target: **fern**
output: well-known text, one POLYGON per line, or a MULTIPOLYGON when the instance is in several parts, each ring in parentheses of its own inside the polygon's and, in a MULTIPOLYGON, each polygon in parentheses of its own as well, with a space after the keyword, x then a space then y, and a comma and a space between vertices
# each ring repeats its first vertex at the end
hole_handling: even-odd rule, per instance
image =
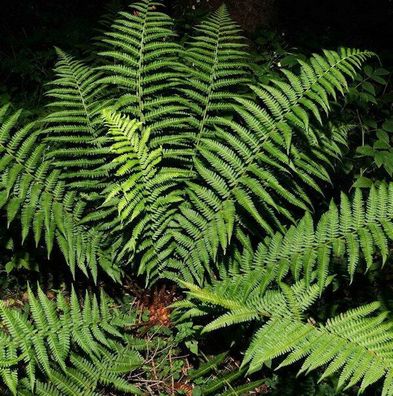
POLYGON ((95 180, 101 175, 97 173, 97 169, 105 162, 105 155, 107 151, 100 138, 104 132, 101 120, 101 110, 110 105, 110 100, 105 99, 105 89, 97 83, 101 75, 93 69, 76 60, 71 56, 56 48, 59 58, 55 71, 57 78, 49 84, 53 87, 46 94, 51 100, 48 105, 50 112, 43 120, 45 126, 42 133, 47 135, 46 140, 50 148, 47 158, 53 158, 55 165, 63 170, 67 169, 62 178, 69 180, 70 184, 81 189, 100 189, 100 184, 95 180))
MULTIPOLYGON (((342 194, 340 209, 332 202, 328 211, 324 213, 315 228, 309 213, 296 226, 292 226, 285 234, 278 233, 259 244, 256 250, 244 248, 243 253, 235 256, 226 269, 220 273, 220 278, 201 290, 195 285, 179 280, 191 290, 191 294, 202 301, 229 309, 235 313, 232 324, 242 320, 246 322, 256 318, 254 309, 245 308, 245 303, 253 306, 270 294, 275 287, 285 281, 300 281, 304 288, 318 289, 320 295, 330 282, 331 278, 336 272, 335 262, 339 260, 345 262, 352 281, 357 266, 362 258, 368 269, 374 262, 378 254, 383 265, 389 253, 388 242, 393 240, 392 227, 393 220, 391 204, 392 200, 392 185, 380 184, 379 188, 371 187, 367 202, 363 202, 361 190, 356 190, 352 203, 346 195, 342 194)), ((197 315, 203 315, 204 311, 196 306, 191 310, 197 315)), ((276 300, 273 305, 280 306, 276 300)))
MULTIPOLYGON (((174 41, 173 23, 156 2, 145 0, 133 5, 132 13, 121 12, 103 39, 105 46, 98 56, 97 67, 92 68, 58 50, 60 58, 55 70, 57 76, 49 92, 51 112, 43 120, 42 132, 27 131, 22 141, 36 139, 40 146, 35 156, 31 156, 31 173, 45 170, 39 185, 56 192, 48 198, 37 188, 28 211, 22 211, 23 239, 26 235, 33 216, 38 226, 34 227, 37 242, 42 228, 31 206, 38 206, 44 197, 46 236, 49 253, 56 238, 74 273, 76 265, 85 272, 87 266, 97 278, 97 264, 117 279, 112 262, 114 258, 119 266, 136 260, 140 273, 148 272, 153 280, 165 270, 165 276, 173 277, 179 270, 185 280, 197 280, 200 284, 220 271, 217 259, 227 255, 248 224, 255 229, 252 236, 283 230, 287 221, 295 222, 294 210, 309 211, 312 206, 308 190, 321 191, 320 184, 330 182, 328 171, 340 156, 346 133, 332 129, 328 132, 314 125, 323 119, 321 111, 328 112, 330 100, 347 89, 347 80, 354 77, 356 69, 373 53, 355 50, 326 51, 324 56, 314 55, 308 63, 302 63, 298 77, 284 70, 281 78, 269 85, 247 86, 251 78, 238 26, 232 22, 224 6, 196 28, 196 34, 184 50, 174 41), (120 109, 137 122, 144 148, 132 149, 127 155, 123 150, 136 142, 123 140, 124 147, 119 148, 119 139, 127 134, 127 121, 117 125, 114 138, 113 118, 108 130, 100 117, 105 108, 108 115, 120 109), (54 194, 61 203, 51 210, 54 194), (135 167, 133 150, 139 157, 139 165, 135 167), (235 94, 240 83, 243 91, 235 94), (101 245, 99 251, 88 251, 101 245)), ((10 221, 19 213, 19 200, 7 199, 10 221)))
POLYGON ((50 300, 39 287, 37 298, 29 287, 28 291, 29 303, 29 312, 25 314, 16 309, 9 308, 1 301, 0 306, 0 315, 5 327, 2 331, 0 346, 2 360, 0 375, 5 385, 16 395, 19 391, 20 382, 33 393, 37 385, 37 394, 44 394, 52 389, 74 395, 80 388, 84 392, 90 389, 92 395, 98 384, 111 385, 120 390, 135 392, 135 386, 128 384, 119 376, 123 373, 129 372, 141 366, 143 361, 138 351, 127 345, 131 340, 123 332, 125 327, 133 323, 136 318, 135 313, 127 316, 110 308, 111 302, 101 293, 100 304, 95 296, 86 294, 82 308, 73 289, 69 301, 60 293, 55 301, 50 300), (51 386, 42 385, 40 378, 50 379, 51 386), (21 381, 22 370, 19 365, 23 362, 26 379, 21 381))
POLYGON ((103 249, 104 242, 104 236, 94 229, 81 226, 79 222, 85 205, 82 200, 78 200, 75 191, 66 191, 64 183, 61 179, 61 173, 53 167, 51 161, 45 158, 46 149, 39 139, 40 131, 34 123, 30 123, 20 129, 14 130, 21 115, 20 111, 7 116, 7 107, 3 107, 1 111, 0 150, 2 154, 0 165, 1 178, 0 191, 0 207, 5 208, 7 213, 8 225, 19 215, 22 229, 22 242, 26 239, 31 231, 37 245, 40 241, 43 233, 49 256, 56 241, 74 275, 77 267, 87 274, 87 268, 91 271, 93 278, 97 279, 97 269, 98 265, 102 266, 106 272, 115 278, 119 278, 119 271, 113 266, 110 252, 103 249))
POLYGON ((360 392, 364 391, 368 386, 385 377, 383 394, 387 395, 392 394, 391 382, 392 374, 392 360, 391 355, 393 335, 391 322, 386 319, 386 313, 374 314, 379 307, 379 303, 373 303, 347 312, 330 320, 324 325, 314 325, 289 318, 272 317, 257 333, 250 347, 246 353, 244 362, 250 362, 249 372, 259 369, 263 363, 273 358, 289 353, 287 357, 278 367, 282 367, 300 360, 305 360, 299 372, 307 373, 322 366, 327 366, 320 379, 333 374, 339 374, 338 389, 346 389, 356 384, 360 384, 360 392))
POLYGON ((107 60, 107 64, 99 67, 106 75, 100 79, 102 84, 108 84, 116 88, 117 103, 115 108, 127 112, 144 124, 149 127, 153 135, 159 135, 167 128, 179 128, 187 118, 178 113, 184 108, 179 98, 171 94, 171 88, 177 85, 178 72, 176 70, 179 64, 177 56, 180 50, 180 46, 171 39, 175 36, 173 29, 173 22, 167 15, 159 11, 161 4, 150 0, 146 0, 133 4, 131 13, 121 12, 103 41, 108 48, 98 54, 107 60))
MULTIPOLYGON (((383 395, 392 395, 392 361, 391 354, 393 338, 392 322, 388 320, 386 312, 377 313, 380 307, 378 302, 354 309, 329 320, 324 324, 316 323, 313 319, 307 320, 306 311, 318 299, 319 287, 315 282, 310 286, 303 280, 291 286, 281 283, 281 290, 271 290, 264 293, 253 293, 253 297, 248 293, 244 299, 244 288, 239 286, 236 279, 228 280, 222 288, 213 291, 204 290, 189 284, 184 284, 190 289, 189 296, 203 302, 202 309, 189 311, 189 315, 198 316, 209 313, 208 307, 215 304, 228 310, 205 327, 204 331, 209 332, 223 327, 250 321, 258 321, 261 325, 245 354, 242 366, 247 366, 250 373, 260 370, 264 364, 282 356, 288 355, 278 368, 304 360, 299 373, 306 373, 325 366, 321 379, 334 374, 339 374, 338 390, 346 389, 359 383, 361 392, 380 379, 385 378, 383 395)), ((177 302, 174 306, 190 308, 190 302, 177 302)))
MULTIPOLYGON (((250 81, 249 73, 247 73, 248 65, 247 59, 248 55, 244 50, 245 45, 240 42, 240 27, 231 20, 226 6, 222 5, 219 9, 195 28, 195 34, 186 46, 182 57, 185 61, 182 65, 182 72, 187 80, 186 86, 179 88, 180 93, 188 99, 188 105, 193 116, 190 121, 192 134, 190 153, 192 161, 198 156, 200 145, 204 137, 215 133, 209 129, 209 119, 215 116, 230 113, 233 106, 231 99, 239 94, 240 88, 250 81)), ((190 136, 186 140, 190 140, 190 136)), ((182 153, 186 153, 185 149, 182 153)))
MULTIPOLYGON (((74 278, 80 270, 96 282, 100 269, 118 281, 125 267, 130 274, 145 275, 147 284, 168 277, 189 289, 189 298, 175 303, 184 320, 215 315, 204 331, 212 331, 231 325, 255 322, 259 328, 244 357, 243 368, 202 387, 204 393, 213 393, 248 370, 253 373, 270 361, 286 355, 280 367, 303 360, 302 373, 326 367, 322 377, 337 374, 339 389, 360 383, 360 391, 384 378, 384 394, 393 396, 392 345, 391 323, 377 302, 354 310, 321 324, 307 318, 309 309, 329 285, 343 263, 352 282, 363 261, 367 270, 379 259, 384 265, 390 253, 389 244, 393 237, 393 184, 373 186, 366 199, 358 189, 351 200, 343 193, 339 206, 333 202, 319 219, 311 217, 314 203, 330 182, 330 174, 340 160, 350 125, 333 126, 328 119, 332 104, 348 91, 349 83, 373 52, 345 48, 312 55, 308 61, 300 61, 296 73, 283 69, 267 84, 253 83, 252 67, 238 25, 232 21, 224 5, 200 24, 184 47, 178 44, 172 19, 162 11, 160 2, 142 0, 132 5, 130 12, 121 12, 102 36, 98 54, 83 62, 59 50, 46 115, 37 121, 21 124, 21 111, 10 114, 7 107, 0 108, 0 208, 4 210, 8 224, 20 223, 22 243, 32 235, 37 245, 44 242, 49 256, 56 245, 62 252, 74 278)), ((99 301, 87 293, 82 305, 73 290, 69 301, 60 293, 55 301, 50 301, 39 288, 36 297, 29 288, 29 305, 22 311, 0 304, 3 328, 0 332, 0 377, 12 395, 99 395, 104 387, 139 394, 140 390, 123 376, 144 365, 138 349, 147 347, 126 333, 135 322, 135 312, 124 317, 102 294, 99 301)), ((255 381, 230 390, 226 393, 246 392, 262 382, 255 381)), ((212 368, 220 357, 201 367, 199 373, 212 368)))
POLYGON ((339 207, 332 201, 329 208, 315 225, 310 214, 306 214, 304 218, 295 226, 290 227, 285 233, 278 233, 259 244, 255 251, 244 250, 244 254, 236 257, 230 265, 226 273, 222 272, 223 277, 236 275, 239 283, 249 282, 248 286, 250 290, 257 288, 261 292, 267 289, 272 282, 279 282, 290 274, 292 278, 296 280, 303 276, 307 281, 311 279, 312 272, 316 271, 319 286, 322 291, 330 273, 334 273, 337 261, 344 263, 352 282, 361 259, 365 264, 367 270, 379 259, 383 266, 389 254, 389 242, 393 240, 392 225, 393 219, 392 204, 393 185, 380 184, 377 188, 373 185, 365 202, 360 189, 355 191, 352 201, 344 194, 341 195, 341 202, 339 207))
POLYGON ((301 67, 300 78, 289 73, 287 82, 277 82, 277 87, 252 87, 257 96, 265 100, 266 110, 249 99, 237 98, 239 104, 234 107, 242 120, 238 121, 217 117, 209 119, 209 124, 217 127, 214 136, 203 138, 200 145, 201 158, 195 160, 195 169, 201 181, 190 183, 188 191, 190 202, 180 208, 180 213, 177 217, 179 229, 175 234, 179 257, 172 261, 171 265, 175 271, 181 271, 185 279, 203 282, 206 270, 212 275, 212 265, 220 251, 225 252, 231 240, 235 224, 245 222, 244 212, 266 233, 272 235, 275 229, 282 229, 280 216, 294 220, 288 204, 308 211, 311 205, 305 188, 310 187, 321 192, 318 182, 330 181, 328 171, 320 165, 325 162, 329 168, 334 156, 340 155, 336 140, 322 139, 320 146, 314 149, 313 159, 294 145, 309 144, 309 132, 312 126, 307 113, 312 107, 314 116, 319 120, 318 106, 328 110, 328 94, 321 100, 312 99, 325 83, 326 78, 339 81, 333 86, 340 91, 344 91, 344 70, 350 77, 354 76, 353 65, 357 65, 372 53, 350 50, 343 50, 339 53, 328 52, 325 61, 317 55, 301 67), (315 59, 324 65, 323 73, 317 67, 315 59), (301 140, 305 133, 305 141, 301 140))
POLYGON ((239 279, 235 277, 226 279, 213 285, 203 288, 184 282, 183 285, 189 290, 188 294, 192 301, 181 301, 173 304, 173 307, 185 309, 184 315, 188 317, 201 316, 210 314, 209 307, 219 307, 227 311, 206 326, 204 331, 211 331, 234 324, 245 323, 265 317, 268 318, 274 313, 284 316, 294 316, 299 319, 303 317, 302 312, 310 306, 318 297, 318 288, 314 272, 311 285, 307 284, 303 278, 291 287, 283 283, 280 283, 281 290, 277 289, 271 289, 267 291, 261 290, 257 288, 253 289, 250 283, 251 278, 248 276, 248 283, 238 281, 239 279), (200 302, 194 302, 196 300, 200 302))
MULTIPOLYGON (((45 396, 49 395, 52 396, 59 395, 74 396, 78 394, 89 395, 98 395, 102 393, 96 391, 102 386, 106 386, 128 394, 137 395, 143 395, 142 391, 134 385, 128 382, 119 375, 124 374, 128 374, 138 368, 141 359, 136 360, 135 352, 124 347, 121 352, 108 353, 106 350, 99 359, 93 358, 91 361, 76 355, 71 356, 71 363, 64 373, 60 372, 52 372, 49 382, 36 381, 35 394, 45 396)), ((21 395, 32 395, 28 389, 27 381, 22 380, 21 395)))
POLYGON ((244 364, 249 364, 249 372, 260 370, 262 364, 285 354, 290 354, 279 367, 294 363, 299 360, 305 360, 300 372, 307 372, 327 365, 321 379, 339 372, 338 387, 345 389, 359 383, 361 392, 379 379, 385 378, 383 394, 392 394, 392 363, 390 358, 392 346, 392 324, 385 313, 369 316, 381 307, 378 302, 349 312, 339 317, 327 321, 326 325, 316 325, 311 322, 305 322, 305 312, 316 300, 331 281, 329 273, 334 273, 333 258, 347 262, 347 270, 352 280, 361 256, 369 269, 378 253, 383 264, 389 253, 388 241, 393 240, 391 204, 392 185, 380 184, 378 188, 372 186, 367 201, 363 202, 361 190, 356 190, 352 202, 343 193, 339 209, 332 201, 328 211, 324 213, 315 228, 311 217, 308 213, 296 226, 292 226, 284 235, 279 233, 261 243, 253 254, 247 250, 232 263, 227 273, 221 273, 222 280, 218 280, 203 289, 188 283, 183 283, 189 290, 191 301, 175 303, 175 307, 186 309, 181 319, 210 315, 213 307, 219 307, 225 311, 205 327, 205 331, 212 331, 227 326, 254 321, 264 322, 245 354, 244 364), (290 273, 297 282, 291 287, 282 282, 290 273), (273 288, 278 284, 280 289, 273 288))
POLYGON ((149 150, 150 134, 150 129, 142 128, 142 123, 134 121, 117 113, 105 112, 104 117, 113 141, 111 149, 116 155, 114 162, 116 170, 115 177, 119 179, 116 183, 110 185, 105 192, 107 202, 118 198, 116 203, 120 220, 124 225, 121 231, 127 235, 127 229, 131 232, 124 244, 122 255, 126 253, 130 260, 137 253, 140 258, 139 273, 147 273, 157 277, 156 271, 160 269, 168 256, 172 254, 173 248, 170 236, 166 233, 173 214, 176 210, 176 204, 182 200, 182 192, 178 187, 181 180, 187 175, 177 168, 161 168, 160 164, 163 156, 161 148, 149 150))

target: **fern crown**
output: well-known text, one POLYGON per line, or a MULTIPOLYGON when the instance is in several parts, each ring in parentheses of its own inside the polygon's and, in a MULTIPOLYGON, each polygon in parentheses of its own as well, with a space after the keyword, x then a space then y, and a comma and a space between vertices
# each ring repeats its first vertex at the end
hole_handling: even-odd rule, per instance
MULTIPOLYGON (((95 281, 105 274, 120 282, 125 275, 143 276, 149 285, 164 277, 189 290, 187 299, 174 304, 180 320, 216 314, 203 331, 214 331, 230 325, 256 323, 258 328, 244 356, 243 367, 251 373, 285 354, 279 368, 302 360, 301 373, 323 368, 322 378, 337 373, 339 390, 358 384, 361 392, 382 378, 384 395, 393 395, 392 325, 379 303, 368 304, 316 324, 309 319, 309 311, 343 268, 348 283, 355 281, 358 272, 372 268, 378 255, 383 266, 390 255, 389 244, 393 239, 393 184, 378 183, 366 195, 357 189, 352 196, 342 193, 339 204, 333 201, 318 220, 313 215, 316 197, 322 197, 345 150, 350 125, 339 125, 329 122, 329 116, 365 62, 375 55, 370 51, 347 48, 315 54, 289 71, 280 67, 269 82, 262 83, 254 71, 256 66, 239 28, 224 5, 194 28, 189 39, 181 45, 173 23, 157 1, 143 0, 131 5, 131 10, 120 12, 100 39, 98 51, 82 62, 59 49, 54 81, 48 84, 46 113, 37 121, 25 120, 24 113, 5 106, 0 109, 0 204, 9 225, 14 222, 20 229, 22 243, 30 239, 51 254, 54 250, 62 254, 74 278, 84 274, 95 281)), ((95 394, 100 384, 137 395, 140 391, 121 376, 143 365, 143 360, 125 327, 136 319, 110 309, 107 297, 87 294, 82 302, 73 290, 68 301, 61 295, 53 302, 38 288, 35 294, 29 288, 29 310, 25 315, 0 303, 0 316, 8 331, 0 332, 0 376, 13 395, 95 394), (83 383, 91 384, 92 393, 83 393, 83 383)))

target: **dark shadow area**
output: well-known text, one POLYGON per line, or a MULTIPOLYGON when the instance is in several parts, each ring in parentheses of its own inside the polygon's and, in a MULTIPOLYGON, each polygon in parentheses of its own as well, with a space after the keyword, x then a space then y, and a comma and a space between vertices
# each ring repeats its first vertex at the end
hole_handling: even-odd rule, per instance
POLYGON ((366 48, 382 53, 391 63, 393 54, 393 2, 389 0, 333 0, 316 2, 309 0, 294 1, 286 0, 280 0, 277 4, 278 23, 286 33, 289 41, 302 46, 314 49, 326 46, 344 46, 366 48))
MULTIPOLYGON (((393 2, 389 0, 333 0, 316 2, 311 0, 292 1, 288 0, 227 0, 226 2, 233 16, 249 33, 261 26, 284 30, 291 40, 311 46, 320 46, 324 42, 353 46, 364 46, 375 50, 393 49, 393 2)), ((3 2, 0 18, 1 51, 17 51, 21 45, 34 44, 43 47, 78 41, 81 46, 89 36, 89 32, 106 9, 124 6, 131 1, 119 0, 115 1, 101 0, 85 1, 71 0, 65 1, 28 0, 21 2, 3 2)), ((164 2, 171 12, 177 16, 196 17, 219 6, 222 0, 168 0, 164 2)))
MULTIPOLYGON (((97 0, 89 1, 69 0, 65 1, 51 0, 27 0, 20 2, 3 2, 0 17, 0 101, 21 100, 31 109, 42 103, 42 83, 51 80, 51 70, 56 59, 54 45, 78 55, 84 52, 90 45, 101 16, 110 10, 124 9, 131 1, 121 0, 97 0)), ((336 48, 340 46, 358 47, 376 51, 381 58, 384 66, 389 68, 393 63, 393 0, 333 0, 316 2, 309 0, 294 1, 288 0, 227 0, 226 3, 232 15, 242 26, 251 40, 256 40, 262 31, 270 30, 284 36, 283 40, 291 47, 301 48, 303 52, 315 51, 321 48, 336 48)), ((208 12, 217 8, 223 2, 220 0, 164 0, 167 9, 179 22, 179 32, 187 32, 193 24, 208 12)))

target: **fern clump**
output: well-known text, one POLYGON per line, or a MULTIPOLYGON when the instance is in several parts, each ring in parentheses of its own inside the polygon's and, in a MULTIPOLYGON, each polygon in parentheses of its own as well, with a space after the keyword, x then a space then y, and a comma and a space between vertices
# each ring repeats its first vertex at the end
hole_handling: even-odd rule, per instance
MULTIPOLYGON (((19 230, 21 243, 34 244, 47 252, 48 258, 62 259, 73 280, 91 279, 95 285, 134 277, 149 286, 157 282, 173 282, 187 290, 187 298, 178 300, 171 306, 177 309, 173 319, 188 335, 195 335, 202 320, 205 334, 236 324, 253 331, 241 368, 204 387, 207 395, 242 376, 258 372, 285 355, 280 367, 302 361, 300 372, 322 371, 322 379, 331 375, 338 377, 337 385, 340 390, 357 385, 360 392, 382 379, 384 395, 393 395, 391 318, 379 301, 356 308, 347 303, 340 312, 344 314, 320 315, 317 320, 310 318, 316 303, 327 294, 357 282, 357 275, 387 264, 393 239, 393 184, 376 181, 366 193, 358 189, 340 192, 340 202, 331 199, 336 169, 342 170, 341 160, 347 152, 348 136, 353 126, 330 118, 349 90, 365 62, 374 57, 374 53, 361 49, 343 48, 312 54, 307 60, 299 60, 293 69, 279 67, 271 75, 275 77, 262 79, 240 28, 231 18, 224 5, 197 25, 184 41, 177 35, 175 23, 158 1, 142 0, 103 24, 107 29, 84 61, 56 48, 59 59, 46 93, 47 105, 37 120, 7 105, 0 109, 0 208, 8 228, 11 224, 19 230), (186 330, 183 321, 194 320, 186 330)), ((0 304, 0 377, 12 395, 96 395, 106 386, 127 394, 141 394, 140 388, 127 379, 136 370, 144 370, 145 338, 139 341, 130 334, 129 328, 140 324, 136 309, 124 315, 124 310, 115 309, 103 292, 99 298, 88 292, 82 301, 71 286, 70 297, 59 293, 54 302, 38 286, 36 294, 28 288, 28 303, 23 311, 0 304)), ((262 384, 259 378, 235 388, 242 393, 262 384)))
MULTIPOLYGON (((4 204, 8 203, 9 222, 16 217, 20 208, 29 202, 30 194, 18 195, 22 163, 27 156, 31 156, 30 173, 40 168, 39 179, 29 177, 23 184, 32 191, 32 205, 38 205, 43 197, 47 206, 54 198, 64 202, 56 207, 57 221, 48 219, 52 212, 50 207, 35 217, 34 234, 38 242, 42 229, 37 219, 45 217, 47 248, 51 252, 55 236, 73 271, 89 267, 95 278, 98 265, 116 279, 120 267, 132 260, 138 262, 140 273, 147 272, 154 280, 162 269, 171 277, 180 270, 185 278, 202 282, 205 277, 211 277, 218 256, 225 255, 230 244, 243 232, 245 222, 255 223, 262 233, 272 235, 289 221, 296 221, 289 207, 309 212, 312 206, 309 196, 310 189, 321 193, 321 183, 330 182, 329 171, 334 161, 341 157, 341 149, 345 143, 345 128, 333 128, 327 133, 319 126, 330 109, 330 102, 348 89, 348 80, 354 78, 356 71, 372 52, 344 49, 313 56, 308 63, 302 62, 298 76, 283 69, 281 79, 266 85, 252 83, 251 64, 237 26, 223 7, 195 29, 196 33, 184 50, 176 43, 170 18, 161 12, 157 3, 145 1, 135 5, 135 13, 121 13, 103 40, 104 50, 96 54, 98 66, 90 67, 59 50, 60 59, 55 69, 57 76, 49 92, 48 114, 41 120, 22 129, 15 140, 10 133, 18 116, 12 116, 3 126, 3 145, 9 154, 4 172, 17 163, 10 179, 5 181, 4 204), (118 142, 121 134, 127 136, 128 123, 119 121, 119 115, 108 115, 120 110, 127 113, 131 123, 138 123, 145 148, 138 152, 142 167, 143 179, 132 171, 134 157, 128 157, 118 142), (153 208, 137 195, 127 196, 130 191, 144 191, 148 183, 153 183, 146 194, 155 201, 153 208), (149 222, 154 243, 141 236, 141 230, 149 222), (69 248, 76 243, 70 238, 79 238, 79 253, 73 258, 69 248), (104 251, 90 252, 85 245, 103 247, 104 251), (133 205, 124 211, 126 199, 133 205), (113 231, 112 236, 101 235, 108 230, 113 231), (45 185, 46 195, 40 194, 45 185), (168 187, 172 198, 167 199, 168 187), (150 242, 155 249, 146 248, 150 242)), ((34 213, 34 207, 22 213, 23 238, 27 236, 34 213)))

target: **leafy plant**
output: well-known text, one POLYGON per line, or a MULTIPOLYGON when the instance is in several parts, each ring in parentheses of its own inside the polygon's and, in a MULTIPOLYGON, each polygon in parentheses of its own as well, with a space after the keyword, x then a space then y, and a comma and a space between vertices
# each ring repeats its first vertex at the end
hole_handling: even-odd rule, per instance
POLYGON ((0 314, 3 326, 0 346, 2 361, 0 372, 1 378, 14 395, 25 394, 56 394, 73 395, 79 391, 93 396, 98 385, 109 385, 121 391, 140 394, 138 388, 123 379, 120 374, 132 372, 144 363, 138 350, 141 346, 140 342, 134 343, 132 338, 123 333, 126 328, 136 322, 136 313, 126 316, 111 307, 111 303, 104 294, 100 295, 100 303, 95 296, 87 294, 81 307, 74 289, 68 299, 59 293, 55 302, 48 298, 39 287, 36 297, 29 287, 28 292, 28 305, 23 312, 15 308, 8 308, 2 301, 0 305, 0 314))
MULTIPOLYGON (((366 199, 356 190, 352 202, 342 191, 340 206, 323 204, 334 172, 346 152, 351 123, 329 123, 329 114, 351 88, 365 62, 375 55, 370 51, 346 48, 322 51, 264 78, 248 52, 239 27, 223 6, 195 28, 193 36, 182 46, 177 38, 172 19, 161 11, 159 2, 143 0, 132 5, 131 12, 120 12, 107 33, 102 35, 97 53, 82 62, 58 49, 59 60, 54 70, 56 76, 47 93, 48 105, 42 117, 32 120, 4 105, 0 112, 0 204, 8 223, 19 225, 22 242, 32 240, 50 254, 62 255, 74 280, 84 275, 96 282, 108 275, 117 283, 129 276, 141 276, 149 286, 158 280, 173 281, 189 289, 189 298, 173 304, 181 313, 180 319, 202 320, 207 314, 216 316, 204 329, 210 331, 234 324, 256 322, 259 328, 246 352, 242 368, 203 386, 205 394, 217 392, 247 371, 252 374, 282 355, 288 355, 281 366, 303 360, 302 373, 327 365, 322 377, 337 373, 339 389, 360 384, 360 392, 384 377, 383 395, 393 394, 391 366, 391 321, 376 302, 323 321, 307 320, 307 311, 328 289, 337 273, 347 282, 354 282, 364 260, 366 269, 374 268, 378 256, 384 265, 390 254, 389 243, 393 238, 393 186, 381 183, 373 185, 366 199)), ((6 328, 1 371, 4 384, 15 394, 79 394, 87 386, 86 394, 94 395, 99 384, 112 386, 124 392, 139 392, 121 376, 143 363, 133 348, 135 340, 122 334, 133 319, 125 319, 107 307, 103 296, 101 309, 94 297, 86 297, 81 310, 74 291, 68 304, 60 294, 55 305, 39 289, 37 298, 29 291, 30 317, 2 306, 1 311, 6 328), (26 377, 17 381, 22 360, 26 377)), ((260 378, 225 388, 224 394, 244 393, 262 384, 260 378)), ((360 85, 370 94, 371 88, 363 80, 360 85)), ((381 73, 365 71, 371 79, 381 73)))
POLYGON ((352 149, 357 152, 346 157, 348 162, 347 168, 356 175, 355 187, 369 188, 373 181, 383 179, 388 180, 387 176, 391 177, 393 170, 391 160, 391 139, 390 135, 393 129, 391 114, 391 96, 390 75, 389 71, 383 68, 379 67, 374 68, 367 64, 364 68, 364 75, 357 77, 355 86, 350 89, 346 105, 348 110, 343 115, 347 120, 350 116, 355 127, 352 133, 354 143, 352 149))

